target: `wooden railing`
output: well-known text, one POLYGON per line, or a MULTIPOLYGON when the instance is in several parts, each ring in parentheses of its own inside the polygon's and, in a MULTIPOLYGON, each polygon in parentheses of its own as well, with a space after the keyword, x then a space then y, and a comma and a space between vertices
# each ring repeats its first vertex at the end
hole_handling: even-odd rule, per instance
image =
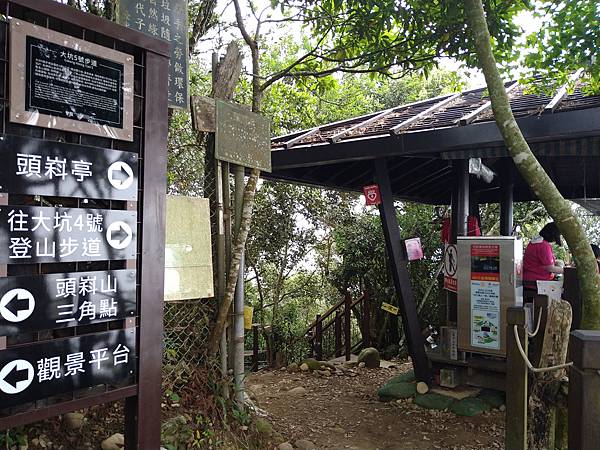
MULTIPOLYGON (((326 358, 345 356, 346 360, 350 360, 350 354, 370 346, 370 320, 371 320, 369 295, 365 293, 354 301, 349 293, 346 293, 342 299, 321 315, 316 315, 315 321, 309 326, 303 334, 297 337, 287 344, 288 348, 293 348, 297 359, 299 353, 319 360, 326 358), (307 355, 306 350, 307 345, 309 350, 307 355)), ((258 371, 260 361, 267 362, 267 352, 259 347, 259 336, 261 325, 254 324, 252 328, 253 343, 252 350, 245 351, 245 357, 251 358, 251 371, 258 371)))
POLYGON ((351 353, 363 348, 370 346, 370 316, 369 295, 365 293, 356 300, 352 300, 350 293, 346 293, 343 299, 322 315, 317 315, 314 322, 305 332, 304 337, 309 339, 310 345, 310 356, 320 360, 327 358, 345 356, 346 360, 350 360, 351 353))

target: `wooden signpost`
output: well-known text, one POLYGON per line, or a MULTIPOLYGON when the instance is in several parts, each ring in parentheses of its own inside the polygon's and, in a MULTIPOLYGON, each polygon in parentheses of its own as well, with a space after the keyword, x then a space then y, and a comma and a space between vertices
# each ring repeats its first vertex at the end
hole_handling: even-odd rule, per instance
MULTIPOLYGON (((159 450, 160 442, 160 417, 165 208, 168 66, 171 47, 165 42, 50 0, 10 0, 0 2, 0 11, 9 21, 0 23, 0 38, 10 44, 10 58, 0 60, 2 85, 8 87, 10 110, 0 121, 0 427, 6 429, 110 401, 125 400, 124 431, 127 449, 159 450)), ((6 56, 8 49, 0 46, 0 52, 6 56)))

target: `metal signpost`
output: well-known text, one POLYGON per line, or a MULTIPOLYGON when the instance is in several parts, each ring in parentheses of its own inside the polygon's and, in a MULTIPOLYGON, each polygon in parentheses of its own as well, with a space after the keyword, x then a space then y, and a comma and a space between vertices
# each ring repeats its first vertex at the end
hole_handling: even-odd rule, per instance
POLYGON ((160 412, 164 254, 167 112, 167 77, 170 48, 166 43, 50 0, 0 0, 0 10, 9 20, 0 24, 1 43, 10 42, 10 54, 6 44, 0 45, 0 76, 7 87, 9 111, 0 122, 0 430, 111 401, 125 400, 124 432, 128 449, 158 450, 160 445, 160 412))

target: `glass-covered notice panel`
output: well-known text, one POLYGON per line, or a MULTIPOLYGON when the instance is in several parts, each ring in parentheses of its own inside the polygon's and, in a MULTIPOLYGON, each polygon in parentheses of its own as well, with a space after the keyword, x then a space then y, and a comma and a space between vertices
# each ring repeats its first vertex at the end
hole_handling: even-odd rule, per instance
POLYGON ((11 41, 10 88, 11 121, 23 124, 87 134, 128 141, 133 141, 133 56, 25 22, 14 19, 10 23, 11 41))

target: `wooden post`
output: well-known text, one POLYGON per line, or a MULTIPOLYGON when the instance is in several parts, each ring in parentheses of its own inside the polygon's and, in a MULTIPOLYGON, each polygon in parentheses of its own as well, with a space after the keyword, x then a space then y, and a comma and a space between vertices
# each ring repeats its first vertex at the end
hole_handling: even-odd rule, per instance
POLYGON ((527 450, 527 409, 528 405, 527 390, 528 379, 527 366, 517 346, 514 334, 513 327, 517 325, 520 342, 527 355, 527 340, 525 332, 525 310, 521 307, 508 307, 507 312, 507 326, 506 330, 507 336, 506 406, 505 445, 506 450, 527 450))
POLYGON ((571 333, 569 351, 574 363, 569 375, 568 426, 568 450, 590 450, 599 448, 600 438, 600 392, 600 349, 600 331, 576 330, 571 333))
POLYGON ((364 294, 362 311, 363 313, 363 348, 367 348, 370 347, 370 322, 371 318, 370 315, 370 298, 368 293, 364 294))
POLYGON ((345 353, 345 357, 346 361, 350 361, 351 357, 351 305, 352 301, 350 293, 346 292, 344 298, 344 335, 345 353))
POLYGON ((259 326, 255 324, 252 325, 253 333, 253 346, 252 369, 253 372, 257 372, 259 368, 259 326))
POLYGON ((380 190, 382 202, 379 206, 381 219, 386 245, 387 255, 391 266, 395 289, 399 304, 409 353, 412 358, 416 379, 428 384, 431 380, 431 374, 427 357, 424 346, 424 338, 422 334, 418 317, 416 304, 412 290, 407 264, 408 262, 406 252, 402 242, 394 204, 394 199, 386 159, 377 159, 375 163, 376 177, 380 190))
POLYGON ((342 354, 342 318, 340 312, 336 310, 335 319, 335 356, 339 358, 342 354))
POLYGON ((323 357, 322 352, 322 326, 321 315, 317 315, 316 318, 315 334, 314 341, 315 358, 320 361, 323 357))

